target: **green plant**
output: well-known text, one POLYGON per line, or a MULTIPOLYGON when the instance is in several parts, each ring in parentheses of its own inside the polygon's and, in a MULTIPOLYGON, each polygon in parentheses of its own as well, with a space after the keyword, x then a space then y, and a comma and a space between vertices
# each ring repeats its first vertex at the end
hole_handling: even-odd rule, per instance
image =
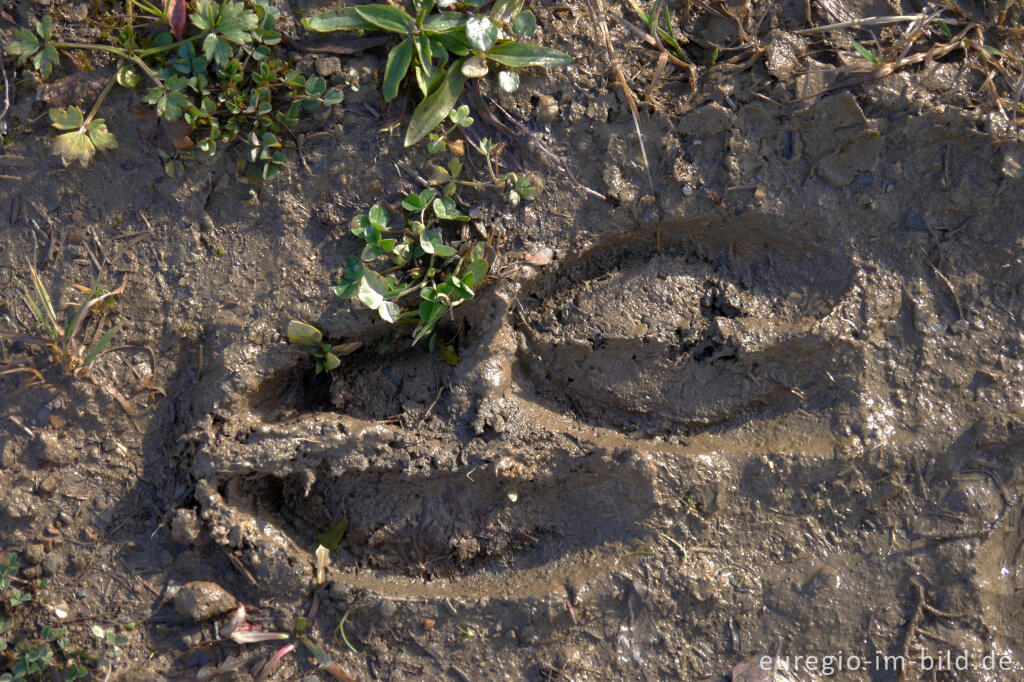
POLYGON ((275 28, 280 13, 265 0, 198 0, 188 20, 195 33, 179 40, 166 30, 151 36, 136 32, 131 21, 136 7, 160 23, 171 24, 179 37, 184 27, 184 3, 173 3, 182 10, 174 18, 147 0, 126 0, 127 19, 116 32, 116 44, 79 43, 56 40, 51 19, 44 16, 32 29, 18 28, 7 50, 23 64, 31 59, 33 66, 45 79, 59 63, 59 51, 77 50, 105 52, 117 59, 119 66, 87 116, 77 107, 50 110, 52 125, 62 132, 52 150, 68 161, 76 160, 86 166, 97 152, 117 146, 103 120, 94 117, 114 83, 133 90, 145 77, 153 84, 143 97, 164 123, 164 132, 177 152, 196 149, 213 155, 219 146, 239 138, 247 144, 246 174, 251 180, 271 179, 286 162, 281 135, 298 123, 300 112, 342 102, 342 90, 328 87, 323 78, 303 76, 274 54, 273 48, 282 38, 275 28))
POLYGON ((293 320, 288 325, 287 333, 289 341, 305 348, 316 360, 316 374, 333 370, 340 365, 340 357, 350 354, 361 346, 361 342, 351 342, 343 344, 334 345, 324 342, 322 332, 311 325, 293 320))
MULTIPOLYGON (((442 194, 446 197, 454 197, 458 187, 463 186, 474 188, 491 188, 506 191, 506 199, 514 206, 518 206, 522 200, 532 199, 539 191, 533 185, 529 176, 513 172, 497 173, 495 167, 502 146, 485 137, 479 143, 471 144, 471 148, 484 158, 489 180, 481 181, 460 179, 464 168, 462 161, 457 156, 451 156, 445 168, 434 164, 430 165, 430 182, 442 187, 442 194)), ((433 153, 446 150, 446 137, 457 127, 467 127, 472 124, 472 120, 468 115, 468 107, 463 105, 449 114, 454 126, 440 135, 432 134, 427 149, 433 153)))
MULTIPOLYGON (((55 628, 48 625, 43 627, 39 636, 16 642, 11 641, 11 624, 7 617, 0 616, 0 653, 6 653, 10 664, 5 672, 0 673, 0 682, 12 682, 45 672, 49 668, 60 668, 50 645, 54 645, 64 652, 66 676, 65 680, 74 680, 86 676, 87 672, 82 664, 70 659, 68 629, 64 627, 55 628)), ((16 554, 10 553, 6 559, 0 559, 0 593, 10 591, 6 603, 6 612, 9 617, 20 607, 32 599, 30 594, 11 587, 12 580, 17 580, 19 564, 16 554)), ((46 586, 44 581, 38 581, 32 585, 37 590, 46 586)))
MULTIPOLYGON (((72 316, 63 321, 59 320, 52 300, 34 267, 29 265, 33 287, 24 293, 24 299, 44 333, 43 337, 0 331, 0 337, 27 344, 41 346, 48 349, 54 362, 68 371, 76 374, 88 368, 100 355, 123 325, 119 323, 108 329, 101 337, 86 348, 76 340, 91 310, 124 291, 124 283, 114 291, 105 291, 96 286, 89 290, 85 299, 77 308, 72 316)), ((93 337, 99 333, 104 315, 101 315, 93 337)))
POLYGON ((513 69, 532 67, 560 67, 570 63, 572 58, 564 52, 521 41, 534 34, 537 24, 533 13, 523 10, 524 0, 497 0, 488 16, 475 12, 484 4, 484 0, 438 0, 436 6, 440 11, 434 13, 435 0, 413 0, 412 14, 392 5, 359 5, 303 19, 303 24, 312 31, 329 32, 345 30, 382 31, 399 34, 403 39, 389 52, 382 82, 382 93, 387 102, 397 98, 403 81, 410 77, 423 99, 413 111, 403 143, 408 147, 422 139, 447 117, 454 107, 468 79, 485 77, 489 73, 488 61, 504 68, 498 73, 499 86, 512 92, 519 86, 519 77, 513 69))
POLYGON ((441 196, 433 189, 425 189, 418 194, 409 194, 401 204, 403 211, 393 225, 391 215, 383 205, 376 204, 365 214, 359 215, 353 220, 351 232, 364 243, 361 256, 348 256, 340 273, 340 282, 333 289, 340 298, 355 298, 363 305, 377 312, 384 321, 394 324, 413 324, 413 345, 428 337, 433 348, 436 325, 451 309, 474 296, 490 267, 484 243, 465 242, 459 250, 447 243, 444 230, 468 221, 469 217, 459 211, 453 199, 441 196), (400 306, 401 299, 419 292, 419 303, 400 306), (391 266, 378 272, 370 265, 386 257, 391 266))

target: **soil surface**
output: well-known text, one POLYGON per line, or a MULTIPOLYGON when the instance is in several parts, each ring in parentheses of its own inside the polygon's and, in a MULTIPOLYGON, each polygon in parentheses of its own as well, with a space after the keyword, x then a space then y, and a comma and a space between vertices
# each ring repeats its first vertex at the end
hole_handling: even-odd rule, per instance
MULTIPOLYGON (((778 653, 776 679, 815 680, 834 676, 794 657, 859 657, 833 677, 854 680, 1004 680, 1024 678, 1024 469, 1024 149, 1012 129, 1021 48, 1017 8, 973 1, 945 11, 952 33, 979 21, 963 47, 871 80, 839 69, 863 64, 852 38, 895 59, 910 22, 798 33, 854 18, 930 11, 914 0, 664 3, 691 41, 684 47, 698 69, 657 68, 658 50, 610 15, 641 23, 626 5, 607 8, 611 43, 637 97, 648 175, 631 113, 588 3, 533 2, 541 41, 575 55, 567 69, 525 72, 515 96, 485 87, 477 101, 522 127, 512 136, 480 123, 470 134, 503 138, 506 166, 531 172, 544 189, 536 200, 513 209, 494 191, 459 195, 497 251, 492 280, 440 333, 455 342, 456 365, 416 348, 329 288, 340 262, 357 248, 347 222, 376 200, 397 204, 430 162, 423 147, 402 150, 401 129, 381 133, 383 47, 341 60, 360 80, 343 104, 302 122, 287 170, 264 187, 242 184, 236 174, 237 150, 191 162, 173 179, 134 116, 137 95, 115 90, 102 111, 120 143, 84 170, 52 156, 39 83, 6 60, 14 98, 0 162, 0 329, 28 334, 35 326, 22 298, 30 262, 63 304, 81 298, 72 285, 127 285, 105 318, 126 323, 114 344, 84 376, 70 377, 37 351, 7 341, 2 360, 29 355, 47 381, 29 385, 25 373, 0 376, 0 550, 18 552, 25 580, 48 579, 12 622, 21 637, 65 623, 77 648, 100 653, 89 628, 135 625, 110 680, 197 679, 230 658, 245 664, 217 679, 250 680, 283 642, 241 645, 218 639, 218 623, 175 610, 176 592, 192 580, 214 582, 246 607, 250 624, 290 634, 304 617, 309 638, 356 680, 768 680, 742 663, 778 653), (284 339, 291 319, 317 324, 332 342, 363 342, 330 378, 314 375, 311 358, 284 339), (345 530, 318 586, 314 569, 318 535, 345 530), (1001 61, 980 57, 979 40, 1005 51, 1001 61), (948 651, 969 669, 936 671, 948 651), (906 656, 906 670, 885 669, 885 656, 906 656)), ((0 6, 19 24, 52 10, 61 30, 89 35, 91 4, 14 1, 0 6)), ((298 645, 270 679, 334 680, 298 645)), ((328 4, 280 1, 285 31, 300 36, 298 19, 328 4)), ((914 55, 946 40, 934 22, 906 50, 914 55)), ((313 55, 291 55, 312 70, 313 55)))

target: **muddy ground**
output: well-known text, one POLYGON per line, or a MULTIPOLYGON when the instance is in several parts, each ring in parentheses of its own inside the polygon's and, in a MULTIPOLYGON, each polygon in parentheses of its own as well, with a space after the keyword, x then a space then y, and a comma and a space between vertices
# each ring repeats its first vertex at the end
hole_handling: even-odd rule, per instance
MULTIPOLYGON (((252 659, 220 679, 248 680, 280 645, 218 642, 216 624, 179 615, 169 598, 188 581, 213 580, 247 606, 250 623, 286 633, 315 609, 307 632, 352 678, 362 680, 716 680, 760 654, 860 657, 861 670, 836 672, 835 679, 1009 680, 1023 677, 1024 319, 1024 149, 1010 129, 1021 45, 1015 31, 997 28, 1004 3, 963 3, 943 16, 982 23, 984 40, 1008 54, 996 70, 971 45, 852 86, 834 69, 855 59, 851 37, 871 46, 871 30, 797 31, 859 17, 919 12, 918 2, 668 3, 690 34, 731 50, 690 42, 697 77, 676 69, 652 85, 657 54, 613 20, 611 41, 637 95, 653 186, 644 167, 633 122, 586 3, 533 2, 544 41, 577 57, 565 70, 526 73, 518 95, 488 94, 529 130, 509 142, 506 164, 533 172, 545 191, 516 210, 493 192, 461 195, 499 250, 494 279, 443 333, 456 341, 457 365, 415 348, 330 292, 331 276, 356 243, 344 227, 374 200, 394 201, 417 186, 395 163, 425 169, 424 150, 403 151, 400 132, 379 133, 381 49, 342 60, 361 80, 344 104, 303 123, 304 145, 278 180, 255 189, 236 180, 235 152, 190 163, 173 179, 135 122, 133 95, 116 91, 103 110, 121 144, 85 170, 54 158, 31 76, 7 63, 15 95, 0 165, 0 326, 29 332, 27 261, 67 300, 74 284, 128 283, 110 315, 126 327, 87 377, 68 378, 37 352, 7 342, 5 359, 30 354, 48 382, 25 387, 25 375, 0 376, 0 549, 19 552, 24 579, 49 578, 14 623, 25 639, 47 624, 66 624, 76 645, 98 653, 90 628, 137 624, 110 680, 190 679, 230 657, 252 659), (291 318, 316 323, 334 341, 364 341, 330 380, 313 375, 311 359, 283 337, 291 318), (313 584, 316 537, 338 523, 348 526, 320 587, 313 584), (967 662, 968 670, 925 669, 947 651, 967 662), (878 656, 909 656, 906 671, 881 670, 878 656), (547 266, 524 265, 543 250, 554 253, 547 266)), ((299 644, 272 679, 331 680, 299 644)), ((286 30, 296 31, 295 12, 320 12, 327 4, 281 2, 286 30)), ((2 6, 20 23, 51 8, 19 0, 2 6)), ((68 1, 52 8, 66 22, 98 9, 68 1)), ((880 45, 891 48, 908 26, 875 27, 880 45)), ((913 54, 944 40, 935 25, 910 48, 913 54)), ((791 679, 829 678, 804 666, 791 679)), ((1013 7, 1003 23, 1020 25, 1013 7)))

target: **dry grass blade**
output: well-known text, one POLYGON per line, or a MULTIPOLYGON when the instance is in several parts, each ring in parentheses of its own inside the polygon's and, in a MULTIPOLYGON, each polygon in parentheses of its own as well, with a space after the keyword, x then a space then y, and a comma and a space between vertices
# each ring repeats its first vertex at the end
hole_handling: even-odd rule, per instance
MULTIPOLYGON (((909 15, 883 16, 870 17, 794 31, 798 35, 811 35, 835 30, 856 29, 868 27, 884 26, 898 23, 913 22, 925 19, 927 15, 922 14, 909 15)), ((944 20, 948 25, 959 25, 963 22, 954 19, 944 20)))
POLYGON ((631 112, 638 137, 642 158, 644 163, 651 189, 653 190, 654 183, 639 121, 639 115, 633 94, 627 82, 615 55, 607 25, 606 18, 607 11, 603 0, 596 0, 598 10, 595 12, 592 6, 588 5, 601 34, 608 59, 616 75, 618 81, 631 112))

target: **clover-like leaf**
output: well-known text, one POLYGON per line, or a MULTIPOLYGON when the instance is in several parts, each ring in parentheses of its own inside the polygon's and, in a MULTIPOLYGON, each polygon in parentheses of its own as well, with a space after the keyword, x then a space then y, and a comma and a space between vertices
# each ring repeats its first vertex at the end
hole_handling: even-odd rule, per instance
POLYGON ((370 224, 371 225, 378 230, 382 230, 386 228, 390 218, 388 211, 382 206, 379 204, 374 204, 371 208, 367 216, 370 224))
POLYGON ((487 51, 487 58, 504 66, 512 68, 540 67, 553 68, 567 65, 573 61, 572 57, 565 53, 555 49, 517 42, 508 42, 496 45, 487 51))
POLYGON ((51 74, 54 67, 59 64, 59 57, 56 49, 52 45, 48 45, 33 56, 33 65, 38 72, 45 78, 51 74))
POLYGON ((66 109, 54 108, 49 110, 49 116, 51 120, 51 125, 60 130, 70 130, 82 128, 84 121, 84 113, 77 107, 71 106, 66 109))
MULTIPOLYGON (((432 207, 436 216, 442 220, 451 220, 463 222, 468 221, 469 217, 459 211, 453 199, 449 197, 438 197, 433 200, 432 207)), ((461 163, 457 159, 453 159, 454 163, 450 162, 448 172, 451 174, 456 171, 461 171, 461 163)), ((455 175, 450 176, 455 178, 455 175)))
POLYGON ((24 64, 27 59, 39 49, 39 40, 33 32, 24 28, 20 28, 15 31, 12 38, 5 48, 9 54, 19 57, 18 64, 24 64))
POLYGON ((474 17, 466 20, 466 37, 473 48, 481 52, 486 52, 496 43, 498 36, 498 27, 487 17, 478 18, 474 17))
POLYGON ((95 119, 88 124, 87 129, 90 140, 97 151, 106 151, 117 147, 117 142, 115 137, 108 129, 103 119, 95 119))
POLYGON ((537 22, 535 17, 531 11, 523 11, 516 16, 512 23, 512 32, 518 37, 530 37, 535 33, 537 26, 537 22))
POLYGON ((438 229, 430 229, 421 234, 419 243, 424 252, 435 255, 441 258, 446 258, 455 255, 456 251, 454 248, 444 244, 443 237, 438 229))
POLYGON ((359 301, 368 308, 375 310, 379 309, 384 303, 388 290, 387 281, 377 273, 370 270, 365 270, 359 285, 357 297, 359 301))

